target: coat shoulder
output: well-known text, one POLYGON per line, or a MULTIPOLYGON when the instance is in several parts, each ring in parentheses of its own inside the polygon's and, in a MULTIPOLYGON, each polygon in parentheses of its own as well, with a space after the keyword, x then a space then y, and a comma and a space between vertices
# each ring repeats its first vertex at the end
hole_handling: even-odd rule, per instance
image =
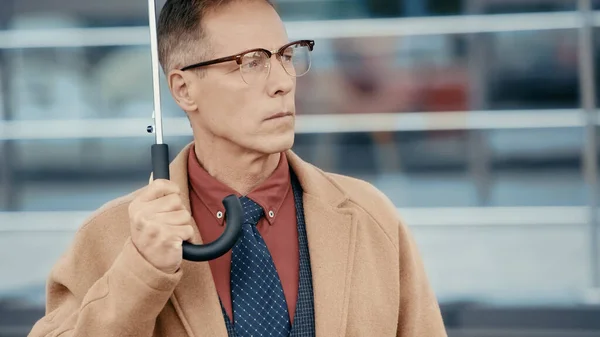
POLYGON ((91 213, 82 224, 78 231, 80 232, 84 231, 107 230, 118 230, 124 222, 128 222, 128 209, 131 202, 140 190, 137 190, 126 195, 121 196, 107 202, 91 213))
POLYGON ((102 267, 107 268, 121 251, 124 244, 130 235, 129 220, 129 206, 132 201, 140 190, 137 190, 129 194, 114 199, 104 204, 93 212, 82 222, 75 235, 75 239, 71 248, 82 255, 92 254, 100 258, 97 261, 105 266, 102 267))
POLYGON ((326 175, 349 197, 348 201, 358 208, 367 213, 392 240, 398 237, 398 228, 401 223, 401 219, 397 208, 389 198, 389 197, 371 183, 364 180, 349 176, 327 172, 326 175))
POLYGON ((89 214, 87 218, 83 220, 74 234, 73 239, 55 264, 50 275, 51 284, 68 284, 71 292, 79 299, 83 298, 90 287, 109 270, 113 263, 121 252, 130 234, 129 225, 128 208, 137 191, 109 201, 89 214))

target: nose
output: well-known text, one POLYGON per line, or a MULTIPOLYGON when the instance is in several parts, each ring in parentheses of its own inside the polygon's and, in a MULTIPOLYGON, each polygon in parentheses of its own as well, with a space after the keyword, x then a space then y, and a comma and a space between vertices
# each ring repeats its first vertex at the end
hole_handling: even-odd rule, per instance
POLYGON ((273 55, 270 60, 270 71, 267 82, 267 89, 270 96, 283 95, 287 94, 292 91, 296 83, 295 77, 288 74, 284 68, 282 63, 280 59, 275 55, 273 55))

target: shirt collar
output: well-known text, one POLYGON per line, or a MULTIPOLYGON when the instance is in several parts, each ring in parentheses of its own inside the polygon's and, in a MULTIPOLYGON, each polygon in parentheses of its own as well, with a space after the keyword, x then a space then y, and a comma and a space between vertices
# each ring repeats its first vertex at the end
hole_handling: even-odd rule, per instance
MULTIPOLYGON (((240 198, 241 195, 231 188, 211 176, 202 166, 197 159, 194 149, 193 144, 189 152, 188 164, 189 180, 190 189, 207 208, 220 226, 224 225, 225 211, 222 201, 225 197, 233 194, 240 198)), ((280 159, 278 165, 270 177, 266 179, 263 183, 250 192, 247 196, 258 204, 264 209, 265 217, 270 225, 274 225, 278 215, 281 206, 291 186, 290 181, 289 165, 285 153, 281 153, 280 159)))

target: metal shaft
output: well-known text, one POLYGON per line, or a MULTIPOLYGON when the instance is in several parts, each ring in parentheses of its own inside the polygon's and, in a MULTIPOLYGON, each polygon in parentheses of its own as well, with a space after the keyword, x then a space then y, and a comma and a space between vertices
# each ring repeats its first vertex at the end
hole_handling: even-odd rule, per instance
POLYGON ((598 215, 597 211, 598 203, 598 172, 596 156, 597 152, 596 136, 597 132, 597 118, 594 76, 595 70, 593 56, 593 42, 592 35, 593 27, 592 16, 593 14, 590 0, 578 0, 578 8, 581 20, 581 24, 579 32, 579 72, 581 99, 582 107, 585 112, 586 128, 586 136, 583 156, 584 160, 585 179, 588 194, 590 211, 589 215, 590 229, 590 255, 592 282, 592 287, 596 289, 600 288, 600 267, 599 262, 600 254, 598 226, 598 215))
MULTIPOLYGON (((0 208, 9 211, 16 211, 19 205, 20 195, 20 190, 14 176, 16 172, 14 163, 18 162, 17 153, 15 146, 16 140, 5 139, 0 141, 0 208)), ((14 91, 14 86, 11 82, 15 73, 10 65, 10 56, 9 50, 0 50, 0 120, 7 121, 12 120, 14 115, 13 95, 14 91)), ((0 16, 0 29, 4 30, 8 30, 8 24, 14 13, 16 5, 16 0, 9 0, 1 5, 0 16)))
POLYGON ((156 0, 148 0, 148 11, 149 17, 150 39, 152 70, 153 86, 154 108, 153 120, 154 118, 154 131, 156 139, 156 144, 163 144, 162 110, 161 109, 160 82, 160 68, 158 54, 158 47, 156 17, 156 0))

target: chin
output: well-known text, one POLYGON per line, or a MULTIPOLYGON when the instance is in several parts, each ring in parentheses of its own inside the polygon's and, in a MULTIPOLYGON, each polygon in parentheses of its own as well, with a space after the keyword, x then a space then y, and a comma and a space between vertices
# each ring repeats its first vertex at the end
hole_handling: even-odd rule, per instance
POLYGON ((254 148, 259 152, 266 154, 271 154, 280 153, 291 149, 294 144, 295 134, 292 132, 288 133, 270 136, 268 137, 261 137, 255 144, 254 148))

